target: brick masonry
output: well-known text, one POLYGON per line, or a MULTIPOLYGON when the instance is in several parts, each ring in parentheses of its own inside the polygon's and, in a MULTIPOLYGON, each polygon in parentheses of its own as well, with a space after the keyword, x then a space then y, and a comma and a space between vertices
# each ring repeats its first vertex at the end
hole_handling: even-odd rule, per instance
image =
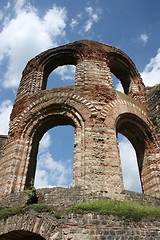
MULTIPOLYGON (((159 196, 159 136, 156 132, 156 125, 154 120, 151 115, 152 111, 148 111, 148 104, 145 97, 146 93, 142 80, 133 63, 126 54, 119 50, 110 46, 104 44, 91 41, 80 41, 43 52, 28 63, 23 73, 11 116, 10 127, 7 144, 1 160, 0 180, 1 191, 0 195, 21 191, 29 187, 30 178, 34 178, 36 163, 36 158, 39 140, 48 129, 54 126, 68 124, 73 126, 75 130, 74 171, 73 185, 76 187, 82 187, 86 193, 90 192, 103 192, 109 195, 118 194, 123 190, 123 185, 117 140, 117 132, 124 134, 132 143, 136 151, 138 162, 144 193, 153 196, 159 196), (76 65, 76 77, 75 86, 62 87, 54 89, 45 89, 48 76, 58 65, 71 64, 76 65), (120 93, 113 89, 113 83, 111 72, 115 74, 120 80, 124 88, 125 94, 120 93)), ((149 105, 153 108, 153 103, 149 105)))
MULTIPOLYGON (((10 204, 10 194, 16 194, 21 196, 19 201, 28 201, 19 193, 29 188, 31 179, 35 177, 36 159, 39 141, 45 132, 51 128, 58 125, 71 125, 75 128, 74 151, 74 168, 73 185, 72 189, 65 189, 58 190, 54 189, 50 193, 46 193, 45 190, 39 191, 39 200, 48 204, 51 199, 55 202, 63 196, 72 196, 71 192, 74 191, 76 201, 81 200, 103 197, 108 198, 126 200, 129 195, 127 194, 122 195, 123 190, 123 184, 117 137, 117 132, 121 133, 127 137, 135 148, 143 190, 146 195, 159 198, 160 194, 160 136, 159 132, 160 126, 159 116, 160 118, 159 103, 160 95, 159 86, 153 89, 146 89, 138 72, 132 60, 124 53, 120 50, 114 47, 92 41, 83 40, 45 51, 34 58, 29 62, 23 72, 10 120, 10 127, 8 137, 0 136, 0 197, 10 204), (50 89, 46 89, 48 75, 57 67, 66 64, 72 64, 76 66, 76 74, 75 85, 50 89), (119 92, 113 89, 113 81, 111 72, 121 81, 125 94, 119 92)), ((109 235, 101 234, 102 238, 99 233, 94 232, 95 238, 91 238, 91 230, 87 230, 86 235, 83 232, 86 227, 84 222, 85 218, 81 220, 82 224, 78 229, 72 231, 79 231, 81 235, 76 235, 76 239, 119 239, 118 234, 124 235, 129 234, 125 227, 114 230, 115 238, 109 237, 111 230, 107 229, 109 235)), ((47 234, 45 239, 74 239, 70 234, 70 230, 66 230, 66 237, 61 235, 57 231, 49 238, 47 234)), ((142 232, 143 239, 147 239, 147 232, 138 228, 137 232, 134 239, 142 232)), ((153 235, 158 233, 156 227, 148 225, 153 235)), ((107 222, 98 231, 103 232, 107 222)), ((70 202, 72 198, 64 198, 66 202, 70 202)), ((70 223, 68 223, 68 229, 72 229, 70 223)), ((93 223, 88 220, 91 227, 93 223)), ((129 225, 131 231, 134 229, 129 225)), ((66 225, 61 228, 66 229, 66 225)), ((78 224, 74 222, 73 225, 78 224)))
POLYGON ((84 215, 72 214, 63 217, 59 220, 52 216, 46 213, 42 214, 34 212, 26 212, 28 213, 13 216, 6 219, 0 221, 0 240, 15 239, 35 239, 39 240, 43 239, 50 240, 103 240, 108 239, 117 240, 121 239, 134 240, 138 239, 139 240, 154 240, 159 239, 160 235, 159 224, 159 220, 155 218, 145 219, 139 222, 135 222, 131 220, 127 220, 117 217, 110 215, 111 216, 96 215, 89 213, 84 215))
MULTIPOLYGON (((38 239, 36 240, 44 239, 53 240, 51 239, 60 240, 83 240, 124 239, 142 239, 149 240, 153 239, 155 240, 160 238, 160 219, 154 217, 144 218, 140 221, 136 221, 129 219, 122 218, 110 215, 99 215, 90 213, 86 214, 67 214, 57 219, 54 215, 54 211, 52 214, 44 212, 42 213, 38 213, 32 210, 27 210, 27 211, 18 215, 8 217, 0 220, 0 240, 11 239, 38 239)), ((76 203, 91 199, 102 199, 102 195, 98 196, 95 194, 84 196, 82 189, 56 187, 54 188, 39 189, 36 191, 37 203, 40 203, 54 206, 57 209, 62 209, 76 203)), ((17 193, 12 193, 0 201, 1 208, 21 206, 25 206, 30 198, 27 192, 21 192, 17 193)), ((124 190, 119 196, 119 199, 122 200, 144 202, 158 207, 160 204, 160 199, 148 196, 138 193, 124 190)))
POLYGON ((151 114, 152 120, 154 124, 156 127, 156 132, 158 133, 158 137, 160 137, 160 84, 153 87, 149 88, 147 88, 147 97, 149 108, 151 114))
POLYGON ((0 135, 0 158, 1 158, 5 148, 5 146, 7 142, 7 136, 5 135, 0 135))
MULTIPOLYGON (((68 188, 58 187, 55 187, 51 188, 47 188, 37 189, 35 193, 35 197, 36 196, 33 200, 34 203, 51 205, 57 208, 69 207, 69 206, 82 202, 90 200, 101 199, 105 199, 116 200, 125 201, 144 202, 150 205, 159 206, 160 204, 160 200, 159 198, 155 198, 144 194, 126 190, 123 190, 118 196, 116 195, 112 195, 112 197, 105 197, 103 193, 99 193, 99 195, 96 193, 84 194, 84 193, 83 189, 79 188, 72 187, 68 188)), ((16 206, 22 206, 26 205, 30 201, 31 195, 32 194, 25 191, 24 192, 12 193, 8 195, 0 200, 0 206, 4 208, 12 208, 16 206)))

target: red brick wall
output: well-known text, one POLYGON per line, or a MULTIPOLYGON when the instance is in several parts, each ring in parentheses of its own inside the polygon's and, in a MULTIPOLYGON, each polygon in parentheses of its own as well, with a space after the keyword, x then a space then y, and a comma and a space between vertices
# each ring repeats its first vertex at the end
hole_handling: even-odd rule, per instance
POLYGON ((0 156, 1 158, 4 151, 5 147, 5 146, 7 142, 7 135, 0 135, 0 156))
POLYGON ((62 125, 66 124, 73 125, 75 129, 74 172, 73 183, 75 187, 80 187, 87 192, 103 192, 105 196, 109 196, 119 194, 123 189, 122 175, 117 140, 117 132, 121 132, 129 138, 134 146, 137 153, 140 171, 144 192, 149 195, 154 196, 159 196, 159 179, 158 175, 159 149, 159 140, 156 134, 154 125, 150 116, 145 98, 145 90, 142 80, 133 63, 126 54, 119 50, 107 45, 90 41, 80 41, 57 48, 49 50, 37 56, 28 63, 24 71, 11 116, 10 127, 8 141, 3 158, 1 158, 0 183, 1 191, 1 195, 23 190, 29 186, 30 179, 34 176, 37 150, 39 141, 45 132, 56 125, 62 125), (60 65, 71 64, 76 65, 76 80, 75 86, 62 87, 54 89, 45 90, 47 78, 50 72, 60 65), (123 94, 113 89, 113 85, 111 71, 120 79, 125 90, 126 94, 123 94), (142 144, 139 148, 139 140, 142 144))
POLYGON ((123 219, 120 217, 109 215, 101 215, 89 213, 87 214, 70 214, 59 219, 57 219, 51 215, 47 213, 43 214, 34 212, 33 211, 13 216, 0 220, 0 235, 1 239, 5 240, 10 239, 29 239, 44 240, 42 239, 51 240, 56 240, 60 239, 67 240, 91 240, 116 239, 114 240, 123 239, 129 240, 132 239, 138 239, 142 240, 159 239, 160 233, 159 227, 160 223, 158 218, 144 218, 140 221, 135 221, 131 219, 123 219))

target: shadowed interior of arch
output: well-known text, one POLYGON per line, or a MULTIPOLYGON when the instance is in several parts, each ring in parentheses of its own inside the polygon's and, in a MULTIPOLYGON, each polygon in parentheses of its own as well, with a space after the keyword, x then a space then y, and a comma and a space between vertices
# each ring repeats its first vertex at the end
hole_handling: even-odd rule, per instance
POLYGON ((51 129, 45 133, 40 142, 39 147, 37 158, 37 163, 35 177, 35 187, 38 188, 46 187, 61 186, 66 187, 72 184, 73 172, 73 163, 74 141, 74 128, 69 125, 64 126, 58 126, 51 129))
POLYGON ((123 87, 124 91, 124 93, 128 95, 129 91, 130 84, 131 80, 130 78, 132 74, 132 67, 130 63, 129 63, 127 59, 116 53, 111 53, 111 55, 108 60, 109 60, 108 62, 111 73, 114 74, 117 79, 119 79, 123 87))
POLYGON ((5 234, 2 234, 0 237, 1 240, 8 240, 6 239, 13 240, 23 240, 21 239, 26 240, 45 240, 42 236, 38 235, 38 234, 27 231, 21 230, 14 230, 16 231, 12 231, 5 234))
POLYGON ((118 143, 120 155, 121 164, 122 168, 122 172, 123 178, 124 189, 138 192, 142 193, 142 188, 141 181, 140 177, 139 170, 138 166, 136 153, 134 148, 130 141, 123 135, 119 133, 118 134, 118 143))

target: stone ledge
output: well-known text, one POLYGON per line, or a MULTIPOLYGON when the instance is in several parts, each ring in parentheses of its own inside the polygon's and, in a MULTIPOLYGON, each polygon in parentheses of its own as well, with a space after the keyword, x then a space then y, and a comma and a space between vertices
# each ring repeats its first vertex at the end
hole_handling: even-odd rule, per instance
POLYGON ((28 194, 25 192, 18 192, 16 193, 12 193, 1 199, 0 200, 0 208, 9 208, 13 207, 22 206, 26 205, 30 198, 29 194, 28 194))
MULTIPOLYGON (((32 203, 35 203, 51 205, 57 207, 67 207, 84 201, 96 199, 107 199, 116 200, 131 201, 144 202, 152 205, 159 206, 160 206, 160 199, 145 195, 144 194, 131 191, 125 190, 120 194, 115 194, 115 195, 111 197, 105 193, 105 197, 103 192, 97 193, 96 192, 86 193, 83 189, 79 188, 69 187, 71 188, 55 187, 53 188, 47 188, 37 189, 35 194, 35 198, 32 203)), ((8 195, 0 200, 0 206, 3 208, 9 207, 22 206, 28 204, 28 201, 33 197, 31 193, 30 193, 26 191, 24 192, 19 192, 8 195)))

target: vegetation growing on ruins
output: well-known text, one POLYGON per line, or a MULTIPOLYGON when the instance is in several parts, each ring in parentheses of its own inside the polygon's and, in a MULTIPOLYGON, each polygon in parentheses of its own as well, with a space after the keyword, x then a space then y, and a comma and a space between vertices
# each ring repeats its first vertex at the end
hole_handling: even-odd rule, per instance
POLYGON ((68 210, 72 212, 84 214, 85 213, 90 213, 88 212, 99 214, 106 214, 118 216, 135 220, 140 220, 144 217, 152 216, 156 217, 160 217, 160 208, 155 206, 149 205, 147 203, 135 202, 118 201, 104 200, 93 200, 89 201, 77 204, 69 208, 68 210))
POLYGON ((122 217, 125 219, 131 219, 135 221, 139 221, 140 220, 144 217, 160 217, 160 207, 153 206, 146 203, 136 202, 117 201, 105 200, 91 200, 89 201, 80 203, 72 206, 66 209, 62 209, 57 211, 54 206, 43 204, 32 204, 24 206, 20 206, 12 208, 6 208, 0 209, 0 219, 9 217, 10 216, 17 214, 23 213, 31 210, 39 213, 43 212, 47 212, 57 218, 61 218, 61 216, 70 213, 85 214, 89 213, 105 215, 113 215, 117 216, 122 217))
POLYGON ((6 208, 0 209, 0 219, 5 218, 6 218, 13 215, 22 213, 24 211, 24 207, 22 206, 17 206, 19 207, 10 208, 6 208))
POLYGON ((0 219, 9 217, 10 216, 23 213, 28 211, 30 210, 34 210, 34 211, 39 213, 44 212, 52 212, 54 208, 52 206, 44 204, 32 204, 24 206, 19 206, 11 208, 4 208, 0 209, 0 219))

